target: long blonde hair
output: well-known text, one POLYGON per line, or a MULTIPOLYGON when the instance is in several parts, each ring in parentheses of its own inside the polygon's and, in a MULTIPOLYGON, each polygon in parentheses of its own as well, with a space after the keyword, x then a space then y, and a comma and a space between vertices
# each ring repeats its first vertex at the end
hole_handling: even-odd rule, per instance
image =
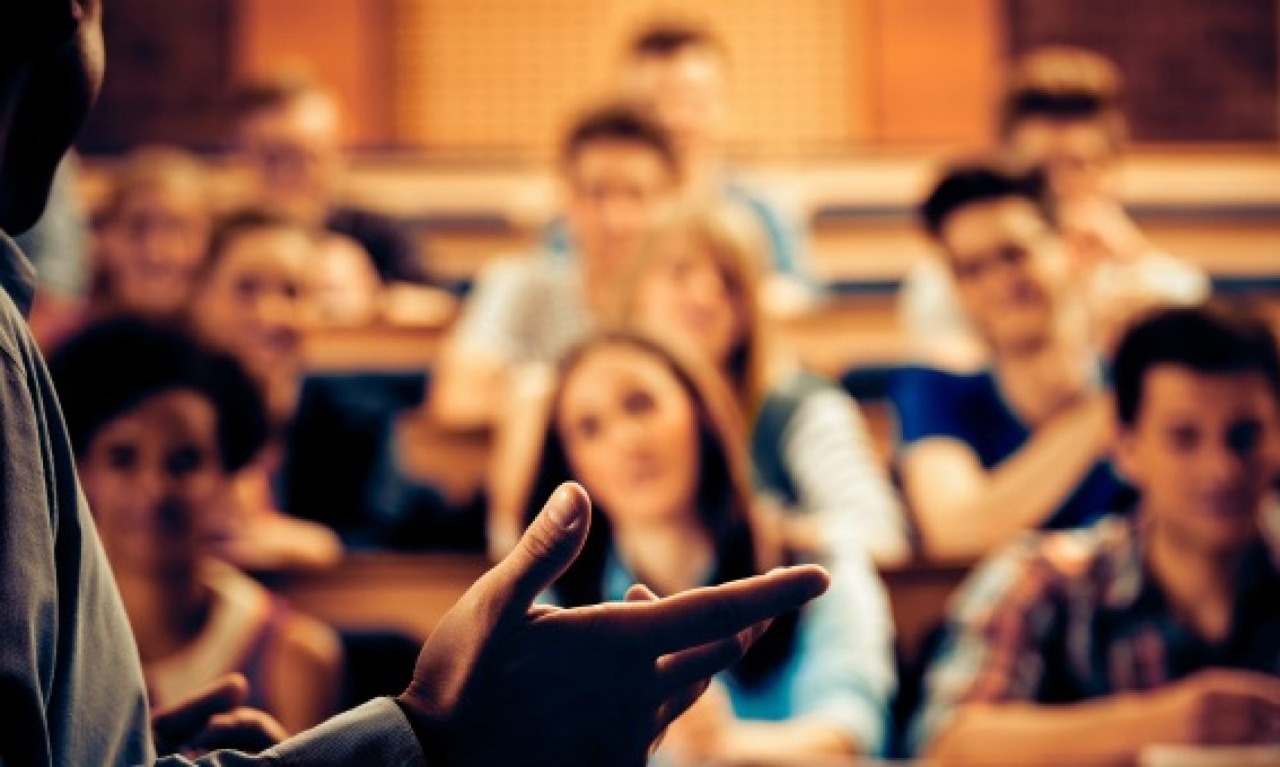
POLYGON ((685 237, 712 257, 739 309, 742 322, 742 336, 734 345, 722 367, 747 423, 752 423, 767 391, 770 347, 761 304, 761 262, 764 257, 762 241, 744 214, 726 205, 703 205, 675 207, 652 228, 640 254, 622 281, 617 321, 627 325, 636 324, 638 294, 644 280, 661 261, 663 245, 678 237, 685 237))

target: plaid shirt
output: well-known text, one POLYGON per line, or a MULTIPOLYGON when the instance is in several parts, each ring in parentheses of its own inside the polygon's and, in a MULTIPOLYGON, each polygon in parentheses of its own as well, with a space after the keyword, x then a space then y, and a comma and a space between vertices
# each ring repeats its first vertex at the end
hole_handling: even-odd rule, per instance
POLYGON ((1259 538, 1247 555, 1229 632, 1224 641, 1210 644, 1178 620, 1160 588, 1144 567, 1140 522, 1115 516, 1083 530, 1030 535, 983 567, 966 584, 953 605, 947 633, 925 681, 925 704, 911 731, 911 742, 918 754, 942 731, 960 706, 973 703, 1026 702, 1046 704, 1068 704, 1128 691, 1149 690, 1207 668, 1235 668, 1280 675, 1280 571, 1266 544, 1259 538))

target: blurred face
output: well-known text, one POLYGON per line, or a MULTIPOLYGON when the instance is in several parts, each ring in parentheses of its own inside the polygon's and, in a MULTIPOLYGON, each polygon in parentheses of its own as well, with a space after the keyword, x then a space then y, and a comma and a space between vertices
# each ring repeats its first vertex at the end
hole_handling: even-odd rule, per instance
POLYGON ((670 56, 644 56, 633 61, 626 74, 624 86, 641 102, 651 105, 658 120, 672 135, 683 150, 695 151, 716 145, 721 140, 727 113, 725 98, 725 74, 722 59, 713 51, 705 48, 689 47, 670 56))
POLYGON ((288 105, 255 113, 245 119, 240 127, 240 149, 255 178, 261 204, 285 214, 313 224, 321 223, 333 202, 342 165, 339 132, 339 118, 336 104, 327 96, 315 95, 296 100, 288 105))
POLYGON ((1132 428, 1120 430, 1116 456, 1123 474, 1141 491, 1141 508, 1161 530, 1185 544, 1227 553, 1254 538, 1277 463, 1277 405, 1264 377, 1259 373, 1203 374, 1175 365, 1161 365, 1151 368, 1144 377, 1141 409, 1132 428))
POLYGON ((245 232, 231 241, 199 291, 193 310, 195 324, 203 337, 236 357, 247 369, 260 378, 283 372, 294 373, 299 362, 303 331, 312 319, 312 297, 306 271, 314 248, 312 240, 301 232, 288 228, 269 228, 245 232))
POLYGON ((671 199, 674 180, 671 170, 656 151, 643 144, 619 141, 598 141, 583 145, 566 170, 566 216, 582 255, 595 268, 614 274, 635 256, 647 233, 671 199))
POLYGON ((739 286, 730 283, 728 276, 715 257, 695 238, 685 234, 674 234, 657 243, 650 265, 637 286, 635 309, 637 324, 660 336, 692 343, 717 366, 726 365, 733 351, 743 342, 747 329, 745 299, 739 286))
POLYGON ((203 257, 209 232, 209 216, 202 199, 192 190, 158 185, 133 191, 124 201, 117 214, 104 227, 101 245, 103 264, 108 273, 114 302, 123 310, 150 316, 173 315, 183 308, 191 295, 195 274, 203 257))
POLYGON ((598 348, 581 361, 565 382, 555 425, 563 441, 573 474, 600 503, 614 525, 620 526, 677 520, 693 514, 700 472, 699 431, 694 403, 673 373, 661 362, 641 351, 620 345, 598 348))
POLYGON ((1067 280, 1067 262, 1055 236, 1035 205, 1023 199, 1011 197, 966 206, 956 210, 943 223, 939 238, 947 256, 959 297, 970 319, 998 354, 1038 345, 1050 337, 1056 318, 1057 307, 1067 280))
POLYGON ((1032 163, 1045 167, 1056 198, 1067 204, 1093 199, 1111 199, 1115 197, 1118 167, 1117 148, 1104 123, 1097 120, 1058 120, 1046 118, 1030 118, 1022 121, 1013 128, 1009 138, 1010 149, 1032 163))
POLYGON ((78 465, 78 473, 109 559, 116 572, 160 577, 189 569, 211 531, 212 515, 227 485, 219 462, 216 410, 208 400, 192 391, 176 390, 154 396, 102 427, 78 465))

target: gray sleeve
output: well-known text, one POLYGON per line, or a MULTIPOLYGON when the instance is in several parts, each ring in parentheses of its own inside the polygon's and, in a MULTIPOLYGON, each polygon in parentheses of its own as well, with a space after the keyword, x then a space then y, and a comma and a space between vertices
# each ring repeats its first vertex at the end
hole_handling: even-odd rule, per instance
POLYGON ((180 757, 166 757, 156 762, 156 767, 308 767, 322 765, 357 765, 361 767, 427 767, 425 756, 405 715, 391 698, 380 698, 336 717, 259 755, 253 756, 237 752, 216 752, 193 762, 180 757))
POLYGON ((468 354, 480 355, 508 364, 519 363, 522 353, 524 329, 536 318, 528 316, 527 297, 531 288, 529 277, 532 273, 527 264, 517 260, 506 260, 487 266, 477 278, 474 289, 467 299, 453 337, 455 348, 468 354))
POLYGON ((855 548, 870 552, 873 556, 900 557, 909 553, 905 515, 882 462, 876 453, 863 418, 855 402, 843 392, 832 388, 809 394, 800 405, 785 430, 783 440, 783 459, 792 478, 802 507, 808 512, 821 515, 830 545, 835 552, 855 548))

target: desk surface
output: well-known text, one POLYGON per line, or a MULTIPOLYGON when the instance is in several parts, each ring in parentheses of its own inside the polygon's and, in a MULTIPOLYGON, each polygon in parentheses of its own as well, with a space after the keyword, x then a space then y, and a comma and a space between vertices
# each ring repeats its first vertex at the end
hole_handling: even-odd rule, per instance
MULTIPOLYGON (((424 640, 444 614, 489 565, 481 555, 453 554, 411 554, 358 552, 349 554, 337 567, 322 571, 295 571, 260 575, 262 581, 289 600, 292 605, 335 626, 350 629, 392 629, 424 640)), ((949 597, 970 568, 964 563, 911 563, 880 570, 890 594, 900 650, 906 658, 913 658, 925 636, 942 617, 949 597)))

